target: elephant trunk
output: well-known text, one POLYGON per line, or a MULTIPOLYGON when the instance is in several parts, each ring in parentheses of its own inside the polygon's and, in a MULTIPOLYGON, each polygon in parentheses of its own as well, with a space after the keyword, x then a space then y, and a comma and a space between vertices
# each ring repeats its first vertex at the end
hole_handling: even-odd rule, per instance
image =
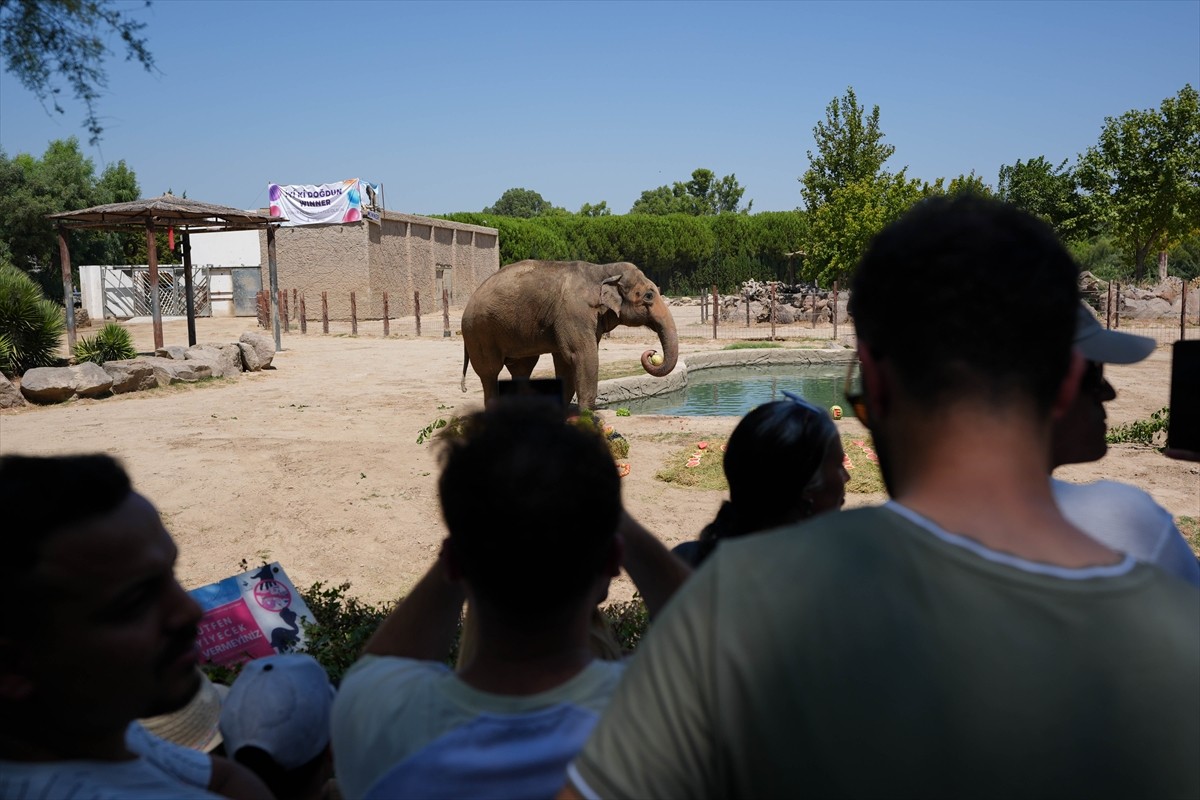
POLYGON ((675 323, 667 305, 660 296, 657 301, 654 315, 648 325, 658 333, 662 350, 662 364, 654 365, 650 360, 656 351, 648 350, 643 353, 640 360, 642 366, 648 374, 657 377, 664 377, 671 373, 677 364, 678 356, 678 343, 675 323))

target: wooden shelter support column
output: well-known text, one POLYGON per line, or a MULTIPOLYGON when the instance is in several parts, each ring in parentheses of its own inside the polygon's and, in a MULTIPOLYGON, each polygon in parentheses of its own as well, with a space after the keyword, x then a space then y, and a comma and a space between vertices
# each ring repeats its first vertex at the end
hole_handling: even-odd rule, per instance
MULTIPOLYGON (((267 244, 270 297, 277 298, 279 294, 276 253, 276 225, 267 225, 267 244)), ((279 315, 278 313, 273 316, 273 330, 276 353, 282 351, 279 315)))
POLYGON ((155 230, 153 219, 146 219, 147 249, 154 344, 156 350, 164 347, 163 331, 162 326, 158 263, 155 230))
POLYGON ((185 291, 186 295, 186 309, 188 340, 189 346, 195 346, 197 341, 193 284, 190 237, 185 229, 182 234, 185 291))
POLYGON ((69 352, 73 354, 76 342, 76 323, 74 311, 74 302, 69 250, 63 225, 58 225, 57 229, 59 249, 60 264, 64 287, 64 299, 66 326, 67 331, 69 352))

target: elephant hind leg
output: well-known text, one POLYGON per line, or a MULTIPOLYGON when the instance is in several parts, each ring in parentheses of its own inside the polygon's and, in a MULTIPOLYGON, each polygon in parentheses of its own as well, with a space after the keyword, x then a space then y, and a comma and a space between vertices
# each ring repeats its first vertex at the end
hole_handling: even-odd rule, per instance
POLYGON ((539 360, 539 356, 535 355, 530 357, 505 359, 505 364, 512 378, 529 378, 534 370, 539 360))

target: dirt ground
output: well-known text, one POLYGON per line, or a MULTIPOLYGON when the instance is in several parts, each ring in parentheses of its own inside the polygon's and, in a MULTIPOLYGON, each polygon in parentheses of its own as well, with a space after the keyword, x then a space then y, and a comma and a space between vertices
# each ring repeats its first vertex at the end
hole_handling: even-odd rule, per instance
MULTIPOLYGON (((50 454, 107 451, 123 460, 139 490, 157 505, 180 547, 178 575, 188 589, 237 573, 239 560, 279 560, 296 584, 351 582, 352 593, 371 601, 388 601, 402 595, 429 566, 445 533, 438 509, 436 445, 415 443, 419 432, 435 419, 479 408, 482 395, 477 379, 469 372, 466 395, 459 390, 463 350, 460 338, 291 335, 270 370, 223 381, 0 413, 0 453, 50 454)), ((738 420, 731 417, 616 417, 609 411, 604 417, 629 439, 631 474, 622 481, 627 508, 670 545, 694 537, 712 518, 724 497, 719 492, 682 489, 654 480, 655 473, 688 442, 726 437, 738 420)), ((1200 465, 1173 461, 1144 446, 1116 445, 1102 462, 1062 469, 1061 476, 1078 483, 1105 477, 1139 485, 1175 515, 1200 516, 1200 465)), ((1120 394, 1108 407, 1110 425, 1142 419, 1168 402, 1170 349, 1162 346, 1145 362, 1106 371, 1120 394)), ((655 342, 652 332, 620 328, 621 335, 601 343, 600 362, 630 361, 655 342)), ((199 342, 229 342, 255 326, 252 319, 200 319, 199 342)), ((682 354, 711 350, 726 344, 704 339, 704 330, 679 315, 682 354)), ((140 351, 152 350, 152 329, 149 324, 129 324, 140 351)), ((186 327, 179 321, 165 323, 165 344, 187 344, 186 327)), ((613 586, 612 599, 628 599, 633 589, 624 577, 613 586)), ((882 495, 851 495, 847 507, 881 502, 882 495)), ((842 421, 846 432, 863 432, 857 421, 842 421)), ((47 493, 60 491, 69 499, 71 487, 47 487, 47 493)))

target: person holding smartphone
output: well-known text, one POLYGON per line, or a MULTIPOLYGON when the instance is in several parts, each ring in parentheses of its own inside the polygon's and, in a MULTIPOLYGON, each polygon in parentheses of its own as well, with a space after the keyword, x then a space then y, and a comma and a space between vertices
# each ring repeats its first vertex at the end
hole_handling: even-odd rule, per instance
MULTIPOLYGON (((1175 524, 1172 515, 1143 490, 1127 484, 1106 480, 1085 484, 1073 484, 1052 477, 1053 493, 1061 511, 1070 522, 1097 540, 1140 561, 1153 565, 1194 585, 1200 586, 1200 564, 1175 524)), ((1054 422, 1051 471, 1062 465, 1097 461, 1107 453, 1105 403, 1116 398, 1116 392, 1103 373, 1104 363, 1129 364, 1141 361, 1152 353, 1156 344, 1153 339, 1104 329, 1085 304, 1078 308, 1074 346, 1088 362, 1078 392, 1070 408, 1054 422)))

